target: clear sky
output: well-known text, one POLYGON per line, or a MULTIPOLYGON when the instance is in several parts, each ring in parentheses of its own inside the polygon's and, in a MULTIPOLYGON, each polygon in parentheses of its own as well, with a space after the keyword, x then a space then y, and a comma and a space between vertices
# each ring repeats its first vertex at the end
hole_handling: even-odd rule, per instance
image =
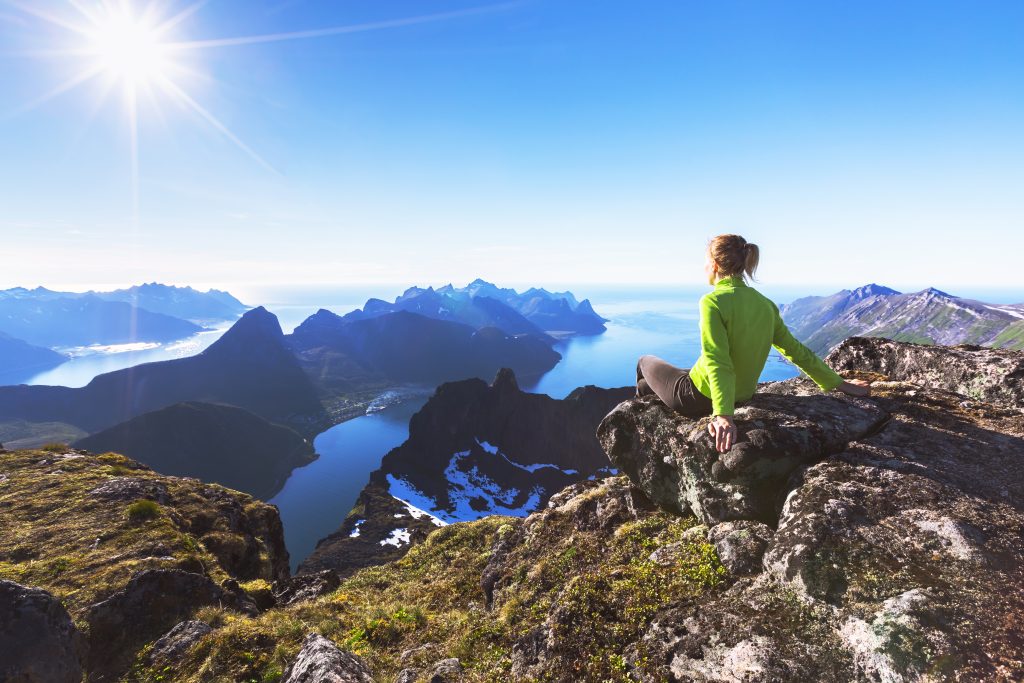
POLYGON ((497 4, 426 0, 225 0, 134 3, 130 22, 119 8, 82 0, 95 25, 67 2, 0 0, 0 287, 102 288, 148 281, 226 287, 372 282, 461 285, 478 275, 498 283, 700 283, 705 241, 719 232, 738 232, 761 246, 763 282, 851 287, 874 281, 899 288, 1024 287, 1024 1, 881 2, 526 0, 497 4), (108 43, 111 16, 128 26, 129 49, 146 53, 124 65, 108 43), (158 53, 132 30, 186 12, 159 36, 158 53), (133 149, 126 83, 137 83, 137 153, 133 149), (38 100, 89 68, 95 77, 43 101, 38 100), (312 31, 288 40, 222 40, 312 31))

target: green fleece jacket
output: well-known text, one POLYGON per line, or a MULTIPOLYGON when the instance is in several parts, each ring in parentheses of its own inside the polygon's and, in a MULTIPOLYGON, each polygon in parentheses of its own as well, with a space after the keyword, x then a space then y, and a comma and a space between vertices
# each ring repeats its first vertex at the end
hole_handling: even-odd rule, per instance
POLYGON ((735 401, 744 401, 753 396, 771 347, 806 373, 823 391, 832 391, 845 380, 792 335, 781 318, 777 305, 737 276, 721 278, 712 291, 702 296, 699 303, 701 354, 690 370, 690 376, 699 391, 711 399, 714 415, 733 415, 735 401))

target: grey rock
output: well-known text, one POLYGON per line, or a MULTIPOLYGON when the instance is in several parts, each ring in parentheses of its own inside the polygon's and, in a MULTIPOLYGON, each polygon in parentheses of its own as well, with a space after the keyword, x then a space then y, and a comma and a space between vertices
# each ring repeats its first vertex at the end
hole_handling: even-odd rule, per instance
POLYGON ((340 649, 330 640, 314 632, 307 635, 302 648, 282 679, 283 683, 373 683, 373 678, 367 665, 358 655, 340 649))
POLYGON ((724 566, 734 575, 746 575, 761 572, 762 557, 773 535, 773 530, 763 523, 749 520, 740 520, 731 522, 723 522, 712 527, 709 532, 709 541, 714 544, 719 557, 724 566))
MULTIPOLYGON (((882 348, 892 355, 861 353, 854 369, 874 379, 870 401, 849 401, 822 395, 805 379, 761 384, 751 405, 776 416, 757 418, 769 436, 765 443, 786 446, 776 433, 793 427, 806 431, 806 443, 825 443, 824 452, 797 465, 776 490, 785 496, 775 515, 755 522, 734 519, 710 526, 708 537, 733 575, 725 590, 705 594, 695 605, 667 606, 652 619, 642 638, 622 649, 632 677, 644 683, 666 680, 821 681, 1019 680, 1024 653, 1019 615, 1024 613, 1024 433, 1024 416, 1012 397, 991 385, 969 401, 962 395, 971 372, 983 379, 999 375, 1011 386, 1024 353, 978 351, 965 348, 923 350, 888 340, 848 340, 840 350, 882 348), (822 436, 786 415, 785 404, 797 409, 797 399, 810 408, 834 399, 832 436, 822 436), (878 420, 849 419, 847 407, 872 405, 878 420), (943 357, 961 378, 942 378, 943 357)), ((716 460, 717 468, 664 466, 708 451, 691 438, 701 427, 638 399, 619 406, 608 419, 608 444, 635 458, 625 473, 665 507, 681 511, 690 506, 685 484, 699 505, 735 480, 726 458, 716 460)), ((519 643, 519 661, 536 673, 556 657, 542 630, 519 643)))
POLYGON ((7 683, 80 683, 83 673, 84 641, 63 605, 51 594, 41 589, 26 587, 11 581, 0 580, 0 681, 7 683))
POLYGON ((209 605, 236 606, 232 594, 223 590, 206 576, 175 569, 151 569, 136 574, 123 589, 89 608, 85 618, 88 624, 88 668, 91 681, 99 682, 115 680, 129 667, 137 650, 144 644, 163 635, 173 626, 190 617, 195 609, 209 605))
POLYGON ((396 676, 393 683, 415 683, 419 674, 419 670, 414 668, 402 669, 396 676))
POLYGON ((104 500, 129 502, 141 499, 153 500, 161 504, 165 504, 169 501, 166 486, 161 482, 143 478, 133 477, 114 477, 104 482, 88 493, 93 496, 104 500))
POLYGON ((214 629, 204 622, 195 620, 182 621, 155 642, 148 658, 151 666, 164 666, 173 664, 182 658, 194 644, 214 629))
POLYGON ((896 341, 875 337, 850 337, 834 348, 826 358, 826 362, 838 371, 856 370, 881 373, 894 380, 908 381, 930 388, 944 389, 975 400, 1024 408, 1024 353, 965 344, 954 346, 927 345, 896 341))
POLYGON ((775 384, 776 393, 760 392, 734 413, 739 435, 736 443, 727 453, 719 454, 707 429, 709 418, 693 419, 672 411, 654 395, 623 401, 602 420, 596 433, 611 462, 625 473, 650 499, 668 510, 681 513, 691 510, 708 526, 728 520, 751 519, 774 525, 786 491, 787 482, 795 470, 845 448, 847 443, 868 434, 885 422, 888 415, 870 400, 821 394, 799 395, 810 381, 797 379, 775 384))
POLYGON ((433 668, 428 679, 429 683, 456 683, 462 680, 463 668, 458 658, 447 658, 437 663, 433 668))
POLYGON ((306 600, 310 600, 329 593, 337 589, 340 585, 340 578, 335 571, 329 569, 307 574, 303 574, 273 583, 273 593, 278 605, 283 606, 306 600))

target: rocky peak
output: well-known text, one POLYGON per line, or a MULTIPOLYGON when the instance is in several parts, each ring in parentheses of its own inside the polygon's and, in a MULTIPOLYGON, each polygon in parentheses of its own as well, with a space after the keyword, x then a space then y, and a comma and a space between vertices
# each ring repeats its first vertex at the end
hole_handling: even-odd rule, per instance
POLYGON ((513 371, 509 368, 500 368, 490 386, 492 390, 499 392, 519 392, 519 387, 513 371))
POLYGON ((850 294, 850 298, 859 300, 875 296, 886 296, 899 294, 899 292, 893 289, 873 283, 856 288, 850 294))
POLYGON ((261 305, 245 312, 222 336, 207 349, 204 353, 211 355, 222 353, 232 353, 240 349, 251 348, 253 344, 283 346, 282 341, 284 337, 283 331, 276 316, 261 305))
POLYGON ((832 366, 875 381, 871 398, 822 394, 807 378, 761 384, 753 399, 735 412, 739 438, 729 453, 717 454, 707 431, 708 417, 695 420, 676 415, 652 396, 624 401, 601 423, 597 434, 608 455, 653 502, 678 514, 691 511, 709 527, 708 537, 737 580, 727 590, 695 609, 670 609, 655 618, 644 640, 666 664, 665 674, 684 680, 922 680, 935 675, 944 680, 999 680, 1019 674, 1024 651, 1016 623, 1024 604, 1024 453, 1024 425, 1019 394, 1024 353, 965 347, 928 347, 879 339, 851 338, 828 357, 832 366), (774 607, 795 598, 804 616, 794 621, 776 623, 774 607))

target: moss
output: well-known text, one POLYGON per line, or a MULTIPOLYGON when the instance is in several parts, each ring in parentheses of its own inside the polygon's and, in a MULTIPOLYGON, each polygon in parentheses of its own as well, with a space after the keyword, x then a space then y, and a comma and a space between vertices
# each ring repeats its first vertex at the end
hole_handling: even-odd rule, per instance
POLYGON ((128 505, 126 512, 128 520, 133 523, 138 523, 157 518, 161 513, 161 508, 159 504, 154 501, 146 499, 140 499, 128 505))
POLYGON ((206 486, 197 482, 164 477, 118 454, 88 455, 54 462, 50 452, 39 449, 0 453, 0 473, 6 478, 0 490, 0 528, 4 529, 4 541, 0 546, 0 577, 43 588, 64 600, 73 618, 80 623, 85 609, 123 587, 133 574, 144 569, 184 567, 207 572, 218 583, 229 575, 214 556, 205 550, 189 532, 197 518, 222 516, 215 503, 200 493, 206 486), (167 489, 169 501, 163 506, 148 500, 143 505, 142 519, 130 522, 128 510, 136 504, 113 504, 89 493, 113 476, 111 470, 119 467, 130 469, 133 477, 158 481, 167 489), (150 518, 154 504, 158 513, 150 518))
POLYGON ((60 442, 50 442, 41 446, 39 450, 47 452, 60 453, 64 453, 69 451, 70 447, 68 444, 60 442))

